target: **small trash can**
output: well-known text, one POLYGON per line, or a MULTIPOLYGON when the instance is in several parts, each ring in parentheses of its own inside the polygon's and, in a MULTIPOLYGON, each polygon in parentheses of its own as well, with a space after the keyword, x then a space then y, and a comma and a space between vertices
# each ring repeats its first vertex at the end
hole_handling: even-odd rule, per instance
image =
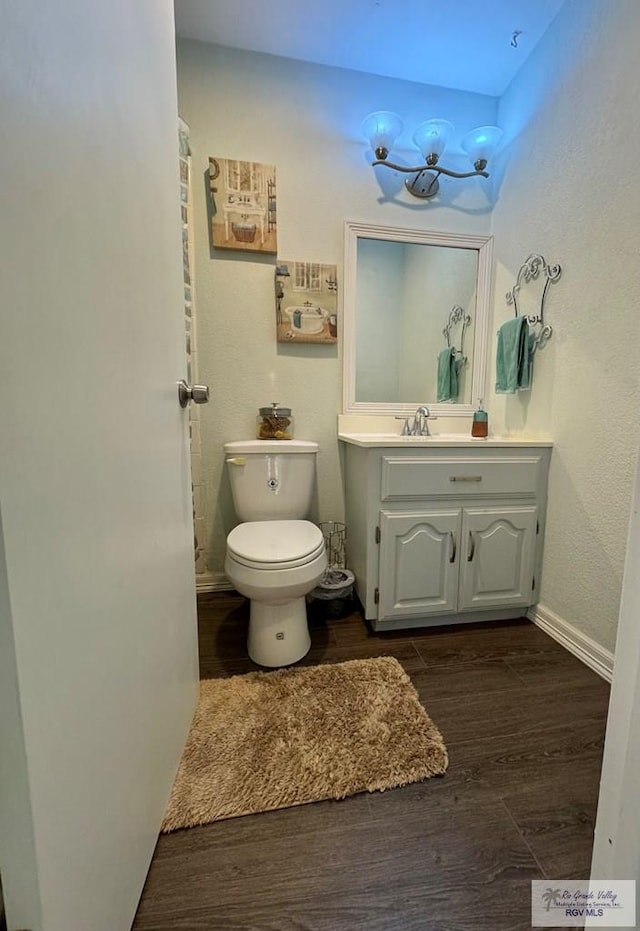
POLYGON ((326 619, 338 619, 350 613, 352 609, 354 575, 349 569, 335 568, 328 568, 319 583, 311 592, 311 599, 318 602, 318 606, 326 619))
POLYGON ((344 523, 335 521, 325 521, 318 524, 323 534, 327 556, 328 566, 332 569, 336 568, 343 569, 346 567, 346 526, 344 523))

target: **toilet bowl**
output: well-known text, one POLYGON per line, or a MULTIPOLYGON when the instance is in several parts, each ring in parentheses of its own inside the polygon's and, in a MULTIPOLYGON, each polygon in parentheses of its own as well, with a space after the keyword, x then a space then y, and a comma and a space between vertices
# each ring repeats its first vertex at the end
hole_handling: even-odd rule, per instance
POLYGON ((327 566, 323 535, 318 527, 306 520, 262 520, 245 522, 232 530, 227 539, 225 573, 236 589, 251 600, 248 648, 250 658, 260 666, 277 667, 292 664, 304 657, 310 648, 310 638, 307 622, 305 596, 317 585, 327 566))
POLYGON ((307 625, 305 596, 315 587, 325 571, 327 563, 322 533, 317 526, 305 519, 310 512, 315 484, 318 443, 305 440, 252 440, 225 442, 224 450, 235 512, 240 524, 228 534, 225 572, 234 587, 251 600, 248 651, 251 658, 260 665, 271 667, 288 665, 301 659, 311 647, 307 625))

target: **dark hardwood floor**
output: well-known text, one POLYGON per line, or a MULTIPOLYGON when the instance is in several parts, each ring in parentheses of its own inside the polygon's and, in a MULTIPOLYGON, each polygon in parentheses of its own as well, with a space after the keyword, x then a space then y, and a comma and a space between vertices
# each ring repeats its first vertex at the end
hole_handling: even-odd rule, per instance
MULTIPOLYGON (((285 931, 530 931, 530 880, 588 877, 609 691, 607 684, 531 623, 524 621, 372 634, 357 612, 344 619, 327 621, 311 616, 312 648, 304 663, 325 663, 385 654, 397 657, 411 677, 428 712, 442 731, 451 758, 447 775, 390 791, 230 820, 160 837, 134 925, 134 931, 241 929, 285 931)), ((201 678, 239 674, 257 668, 246 656, 247 603, 236 594, 216 594, 199 599, 201 678)))

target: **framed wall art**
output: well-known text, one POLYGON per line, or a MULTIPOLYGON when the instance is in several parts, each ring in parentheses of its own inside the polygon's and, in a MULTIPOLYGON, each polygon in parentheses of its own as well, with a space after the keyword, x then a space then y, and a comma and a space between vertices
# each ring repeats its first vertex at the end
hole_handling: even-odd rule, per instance
POLYGON ((279 342, 337 343, 337 266, 324 263, 278 259, 275 274, 275 293, 277 338, 279 342))
POLYGON ((275 167, 257 162, 209 157, 209 181, 211 200, 211 237, 212 247, 273 254, 277 253, 277 211, 275 167))

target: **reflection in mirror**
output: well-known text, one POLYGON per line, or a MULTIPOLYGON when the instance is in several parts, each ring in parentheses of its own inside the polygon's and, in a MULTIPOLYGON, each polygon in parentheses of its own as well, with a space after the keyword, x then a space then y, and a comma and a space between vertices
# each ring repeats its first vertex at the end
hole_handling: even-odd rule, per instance
MULTIPOLYGON (((357 321, 355 398, 356 402, 380 402, 410 404, 416 399, 437 399, 438 356, 448 347, 445 332, 452 306, 459 305, 471 319, 465 333, 467 364, 456 358, 458 390, 455 400, 471 404, 471 383, 467 376, 469 367, 473 365, 473 350, 478 256, 476 250, 374 239, 360 238, 357 243, 356 304, 357 321)), ((452 348, 461 348, 462 327, 462 323, 451 327, 452 348)))
POLYGON ((440 408, 441 415, 469 414, 473 409, 473 402, 484 395, 491 254, 491 238, 377 226, 349 221, 345 225, 344 354, 344 412, 399 414, 425 403, 440 408), (451 381, 443 389, 443 372, 451 371, 451 381))

